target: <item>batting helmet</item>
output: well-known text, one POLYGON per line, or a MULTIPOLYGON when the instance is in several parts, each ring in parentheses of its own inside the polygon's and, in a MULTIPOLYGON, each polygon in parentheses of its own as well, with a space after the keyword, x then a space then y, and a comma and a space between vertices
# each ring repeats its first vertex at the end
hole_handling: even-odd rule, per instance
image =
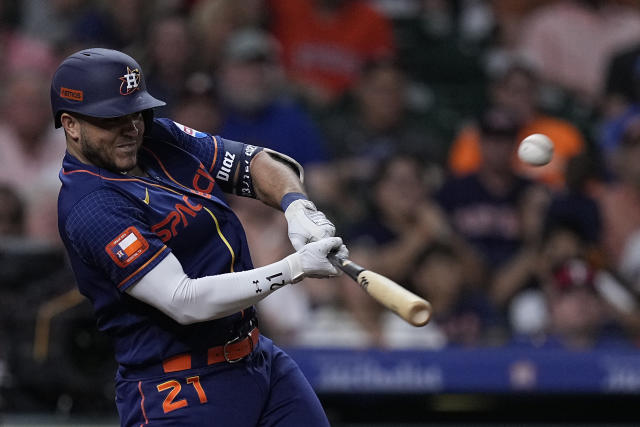
POLYGON ((74 53, 65 59, 60 65, 53 76, 51 88, 51 105, 56 129, 61 127, 60 115, 64 112, 74 112, 92 117, 105 118, 118 117, 146 110, 145 121, 152 117, 152 108, 167 105, 150 95, 147 91, 140 65, 131 57, 119 51, 100 48, 91 48, 74 53))

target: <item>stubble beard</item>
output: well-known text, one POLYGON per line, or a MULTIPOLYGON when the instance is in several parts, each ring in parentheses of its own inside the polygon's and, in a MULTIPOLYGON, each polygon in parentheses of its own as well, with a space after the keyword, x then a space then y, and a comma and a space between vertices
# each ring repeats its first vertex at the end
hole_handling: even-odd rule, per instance
POLYGON ((80 129, 82 143, 81 150, 84 157, 94 165, 100 168, 108 170, 112 172, 121 174, 126 173, 133 169, 137 163, 137 151, 130 165, 125 166, 119 165, 110 157, 104 147, 99 143, 94 142, 88 136, 83 128, 80 129))

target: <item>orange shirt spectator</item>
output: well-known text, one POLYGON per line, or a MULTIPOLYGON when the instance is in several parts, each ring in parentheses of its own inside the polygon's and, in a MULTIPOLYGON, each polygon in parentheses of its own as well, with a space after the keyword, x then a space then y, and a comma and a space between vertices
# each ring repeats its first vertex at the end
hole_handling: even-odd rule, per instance
POLYGON ((303 91, 318 103, 329 102, 344 92, 355 80, 363 63, 370 60, 390 55, 394 49, 392 30, 390 22, 367 3, 361 0, 345 1, 301 0, 270 0, 270 9, 272 20, 272 29, 282 46, 284 64, 292 80, 301 85, 303 91))
MULTIPOLYGON (((520 125, 516 141, 520 141, 530 134, 537 133, 545 134, 554 141, 554 156, 550 163, 542 167, 531 167, 517 160, 515 149, 512 163, 515 171, 523 175, 556 188, 564 186, 564 175, 568 160, 586 149, 582 133, 568 121, 541 113, 538 107, 539 81, 537 70, 528 63, 514 56, 510 61, 506 62, 502 70, 496 69, 494 79, 489 86, 489 106, 502 108, 512 113, 520 125)), ((478 169, 482 161, 478 132, 476 126, 470 125, 462 130, 450 149, 449 156, 449 168, 455 175, 462 175, 474 172, 478 169)))
MULTIPOLYGON (((568 160, 584 150, 585 142, 579 130, 567 121, 543 115, 539 115, 521 128, 518 134, 518 142, 533 133, 542 133, 548 136, 554 143, 554 155, 550 163, 541 167, 531 167, 518 160, 514 150, 513 164, 516 171, 526 176, 556 188, 564 186, 564 174, 568 160)), ((476 125, 469 125, 462 130, 453 144, 450 151, 448 163, 450 170, 457 175, 464 175, 477 171, 482 161, 481 150, 479 144, 479 131, 476 125)))

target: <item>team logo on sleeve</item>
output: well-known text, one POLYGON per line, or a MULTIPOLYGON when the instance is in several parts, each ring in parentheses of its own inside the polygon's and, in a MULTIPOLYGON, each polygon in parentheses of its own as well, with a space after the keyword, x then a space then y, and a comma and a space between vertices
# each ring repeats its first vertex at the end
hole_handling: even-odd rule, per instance
POLYGON ((122 81, 120 87, 120 95, 128 95, 132 93, 139 88, 140 80, 140 73, 138 68, 132 69, 127 66, 127 72, 123 76, 118 78, 122 81))
POLYGON ((173 123, 183 132, 188 135, 193 137, 200 138, 205 137, 208 135, 206 133, 198 131, 174 121, 173 123))
POLYGON ((126 267, 141 255, 149 248, 149 244, 135 227, 133 226, 128 228, 106 246, 105 250, 116 264, 122 268, 126 267))

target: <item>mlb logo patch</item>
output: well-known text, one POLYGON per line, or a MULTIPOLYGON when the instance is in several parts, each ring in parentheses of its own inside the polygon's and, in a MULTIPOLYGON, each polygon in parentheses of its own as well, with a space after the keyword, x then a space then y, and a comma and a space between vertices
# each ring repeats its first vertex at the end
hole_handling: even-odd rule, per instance
POLYGON ((206 137, 207 136, 205 133, 198 131, 174 121, 174 123, 180 130, 188 135, 198 138, 206 137))
POLYGON ((105 247, 106 251, 115 263, 122 268, 126 267, 142 254, 149 248, 149 244, 135 227, 131 226, 122 233, 105 247))

